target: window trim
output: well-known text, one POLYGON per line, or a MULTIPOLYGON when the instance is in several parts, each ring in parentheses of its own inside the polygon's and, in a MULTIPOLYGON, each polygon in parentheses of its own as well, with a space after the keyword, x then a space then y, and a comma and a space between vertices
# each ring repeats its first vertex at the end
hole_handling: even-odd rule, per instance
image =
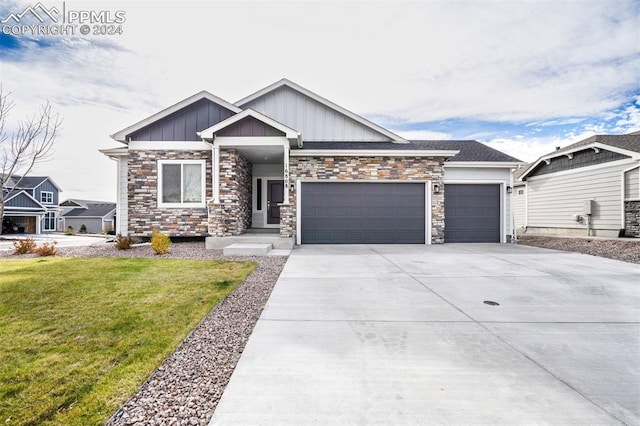
POLYGON ((40 196, 40 202, 44 204, 53 204, 54 202, 54 195, 53 191, 41 191, 40 196), (43 199, 43 197, 45 194, 50 195, 50 201, 47 201, 43 199))
POLYGON ((56 231, 56 228, 57 216, 55 211, 48 211, 50 212, 46 212, 44 216, 43 215, 42 231, 56 231), (47 227, 47 225, 51 225, 49 224, 53 224, 52 228, 47 227), (51 221, 50 223, 48 222, 51 221))
POLYGON ((206 160, 158 160, 157 163, 158 170, 157 191, 157 204, 159 208, 206 208, 206 160), (201 165, 201 180, 202 184, 201 191, 201 202, 197 203, 189 202, 169 203, 165 203, 162 201, 163 197, 163 165, 177 164, 181 166, 181 183, 180 181, 181 198, 183 197, 182 178, 184 171, 183 165, 201 165))

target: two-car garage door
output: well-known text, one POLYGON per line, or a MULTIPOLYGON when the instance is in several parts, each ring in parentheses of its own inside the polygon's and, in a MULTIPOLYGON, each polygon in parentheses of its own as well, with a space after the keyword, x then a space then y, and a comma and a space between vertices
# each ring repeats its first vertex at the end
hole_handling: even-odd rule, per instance
MULTIPOLYGON (((427 216, 425 183, 331 182, 302 182, 300 195, 301 243, 306 244, 405 244, 409 243, 424 244, 427 216)), ((445 189, 445 242, 500 242, 500 184, 446 184, 445 189)))
POLYGON ((408 243, 425 244, 425 183, 382 183, 360 182, 302 182, 301 187, 301 243, 363 244, 408 243))

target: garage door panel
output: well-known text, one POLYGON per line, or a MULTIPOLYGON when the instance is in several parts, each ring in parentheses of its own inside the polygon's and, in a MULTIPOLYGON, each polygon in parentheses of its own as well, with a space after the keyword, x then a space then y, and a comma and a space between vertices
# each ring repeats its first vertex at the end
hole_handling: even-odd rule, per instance
POLYGON ((301 185, 301 243, 416 243, 425 244, 425 190, 424 183, 378 183, 306 182, 301 185))
POLYGON ((500 242, 500 185, 494 184, 445 184, 445 242, 500 242))

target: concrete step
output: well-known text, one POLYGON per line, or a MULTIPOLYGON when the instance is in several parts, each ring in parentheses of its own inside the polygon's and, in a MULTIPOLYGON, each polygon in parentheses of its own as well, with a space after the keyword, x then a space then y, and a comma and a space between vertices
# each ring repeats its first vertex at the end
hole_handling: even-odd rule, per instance
POLYGON ((223 256, 262 256, 266 255, 272 248, 272 244, 244 243, 235 243, 228 246, 223 249, 223 256))

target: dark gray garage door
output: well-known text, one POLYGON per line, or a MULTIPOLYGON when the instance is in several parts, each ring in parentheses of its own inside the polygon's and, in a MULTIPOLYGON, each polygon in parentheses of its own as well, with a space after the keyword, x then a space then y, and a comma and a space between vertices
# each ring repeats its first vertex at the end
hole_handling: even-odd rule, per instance
POLYGON ((394 243, 425 243, 425 185, 421 183, 344 183, 308 182, 301 185, 301 243, 357 244, 394 243))
POLYGON ((445 243, 452 242, 500 242, 500 185, 448 184, 445 187, 445 243))

